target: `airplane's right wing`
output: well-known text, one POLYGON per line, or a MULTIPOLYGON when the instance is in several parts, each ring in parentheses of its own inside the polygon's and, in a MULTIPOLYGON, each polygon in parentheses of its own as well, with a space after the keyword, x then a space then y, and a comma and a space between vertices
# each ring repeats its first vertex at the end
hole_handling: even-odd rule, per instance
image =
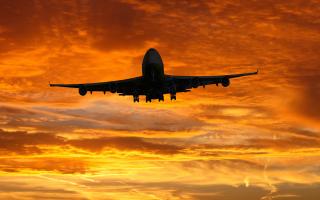
POLYGON ((91 83, 73 84, 50 84, 50 87, 59 87, 74 88, 78 88, 79 90, 80 95, 84 95, 88 92, 87 91, 91 92, 95 91, 110 92, 115 93, 115 92, 119 93, 123 95, 132 95, 137 88, 137 90, 141 87, 142 83, 142 77, 137 77, 133 78, 127 79, 122 80, 106 82, 91 83))

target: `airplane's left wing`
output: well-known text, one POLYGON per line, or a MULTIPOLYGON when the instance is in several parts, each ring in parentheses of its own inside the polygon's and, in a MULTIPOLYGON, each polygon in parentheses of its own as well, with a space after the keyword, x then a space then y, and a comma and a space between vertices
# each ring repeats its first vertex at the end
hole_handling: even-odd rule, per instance
POLYGON ((196 88, 200 86, 203 86, 213 84, 217 84, 215 85, 221 84, 225 87, 229 86, 231 78, 235 78, 252 75, 258 74, 258 70, 254 72, 243 73, 239 74, 232 74, 216 76, 182 76, 166 75, 167 81, 172 83, 175 84, 176 90, 177 92, 182 91, 186 91, 187 89, 196 88))
POLYGON ((91 92, 95 91, 110 92, 115 93, 115 92, 119 93, 123 95, 130 95, 139 90, 142 84, 142 76, 138 77, 127 79, 115 81, 105 82, 92 83, 72 84, 49 84, 50 87, 59 87, 74 88, 78 88, 79 90, 80 95, 85 95, 88 91, 91 92))

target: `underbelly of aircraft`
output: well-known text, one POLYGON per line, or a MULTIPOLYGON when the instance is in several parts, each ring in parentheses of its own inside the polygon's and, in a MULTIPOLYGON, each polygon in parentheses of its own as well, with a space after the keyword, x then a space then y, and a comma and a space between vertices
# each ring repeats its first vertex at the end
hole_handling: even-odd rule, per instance
POLYGON ((162 66, 157 64, 150 64, 146 66, 145 67, 143 71, 143 76, 146 82, 149 82, 150 84, 154 83, 158 83, 163 81, 164 79, 164 74, 162 66))

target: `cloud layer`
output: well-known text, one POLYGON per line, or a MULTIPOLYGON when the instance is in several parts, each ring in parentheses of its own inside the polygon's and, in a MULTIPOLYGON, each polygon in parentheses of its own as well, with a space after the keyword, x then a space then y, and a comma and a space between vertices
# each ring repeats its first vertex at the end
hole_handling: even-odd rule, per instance
POLYGON ((320 43, 319 20, 320 6, 317 0, 267 1, 195 1, 191 0, 158 2, 133 0, 30 1, 12 0, 2 2, 0 8, 0 169, 1 176, 0 198, 9 199, 55 199, 236 199, 316 199, 319 195, 319 178, 320 130, 319 122, 320 78, 319 55, 320 43), (81 98, 75 90, 48 88, 48 82, 74 83, 106 81, 141 75, 141 60, 145 51, 151 47, 157 48, 163 57, 166 73, 180 75, 213 75, 250 71, 259 68, 260 74, 254 77, 233 80, 229 88, 210 86, 205 89, 195 89, 192 93, 178 94, 176 102, 133 104, 131 98, 96 93, 81 98))

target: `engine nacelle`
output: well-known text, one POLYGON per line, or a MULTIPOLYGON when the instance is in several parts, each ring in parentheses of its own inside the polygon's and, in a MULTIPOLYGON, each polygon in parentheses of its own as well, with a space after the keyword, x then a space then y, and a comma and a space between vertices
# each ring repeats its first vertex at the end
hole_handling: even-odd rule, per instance
POLYGON ((80 87, 79 89, 79 93, 81 96, 85 96, 87 93, 87 89, 84 87, 80 87))
POLYGON ((221 81, 222 86, 224 87, 228 87, 230 85, 230 81, 229 78, 223 78, 221 81))
POLYGON ((109 86, 109 89, 111 93, 116 93, 117 91, 117 85, 115 83, 111 83, 109 86))
POLYGON ((200 80, 198 78, 194 78, 192 81, 192 87, 195 88, 199 87, 201 84, 200 80))

